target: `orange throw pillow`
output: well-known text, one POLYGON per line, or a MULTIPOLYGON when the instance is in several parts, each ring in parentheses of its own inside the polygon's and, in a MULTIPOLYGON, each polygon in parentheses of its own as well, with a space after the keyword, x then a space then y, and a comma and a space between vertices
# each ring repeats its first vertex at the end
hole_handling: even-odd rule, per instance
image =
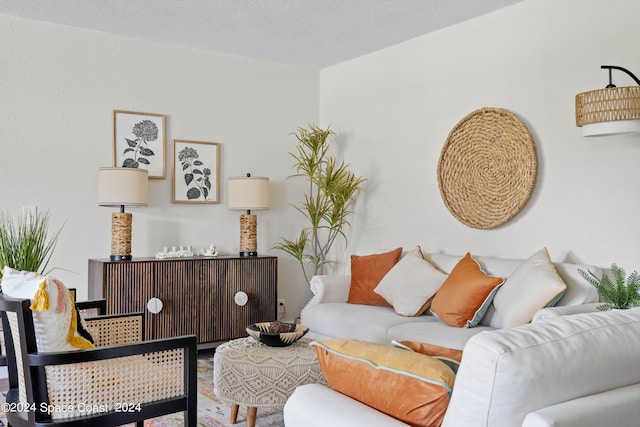
POLYGON ((462 354, 462 350, 449 348, 423 342, 411 341, 394 341, 392 344, 401 348, 405 348, 412 351, 433 357, 445 357, 454 360, 459 363, 461 362, 462 354))
POLYGON ((504 282, 504 278, 488 276, 482 271, 477 261, 472 258, 471 254, 467 253, 456 265, 434 297, 430 310, 449 326, 462 327, 470 327, 475 325, 485 313, 497 290, 504 282))
POLYGON ((354 340, 331 339, 333 340, 315 341, 310 344, 315 348, 320 366, 331 388, 414 427, 436 427, 441 425, 448 406, 456 375, 449 366, 440 360, 421 354, 381 344, 354 340))
POLYGON ((381 296, 374 292, 374 290, 382 279, 400 259, 402 248, 397 248, 395 250, 385 253, 362 256, 351 255, 351 282, 348 299, 347 303, 356 304, 372 305, 383 306, 392 306, 389 302, 381 296))
POLYGON ((398 341, 392 340, 392 346, 421 354, 435 358, 441 361, 451 368, 455 374, 457 373, 462 357, 462 350, 448 348, 428 343, 412 341, 398 341))

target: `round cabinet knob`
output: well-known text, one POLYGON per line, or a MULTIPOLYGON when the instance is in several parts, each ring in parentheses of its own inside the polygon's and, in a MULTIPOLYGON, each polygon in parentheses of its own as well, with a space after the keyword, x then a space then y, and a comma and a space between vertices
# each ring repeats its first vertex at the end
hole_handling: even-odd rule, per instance
POLYGON ((158 298, 154 297, 148 300, 147 307, 148 311, 152 313, 153 314, 157 314, 161 311, 163 307, 163 302, 158 298))
POLYGON ((240 291, 235 294, 234 298, 234 302, 239 306, 243 306, 247 304, 248 300, 248 295, 244 292, 240 291))

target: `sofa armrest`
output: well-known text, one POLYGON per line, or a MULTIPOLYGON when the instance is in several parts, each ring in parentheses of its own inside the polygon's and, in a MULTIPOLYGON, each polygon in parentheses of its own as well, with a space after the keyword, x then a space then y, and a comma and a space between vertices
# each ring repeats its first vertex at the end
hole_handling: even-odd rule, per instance
POLYGON ((640 407, 637 403, 640 399, 640 383, 619 388, 553 405, 528 413, 521 427, 550 427, 555 426, 576 427, 625 426, 636 426, 640 417, 640 407))
POLYGON ((370 427, 406 427, 407 425, 358 401, 321 384, 306 384, 298 387, 286 402, 283 410, 284 422, 287 427, 351 427, 355 425, 360 425, 370 427))
POLYGON ((586 304, 582 304, 569 306, 561 306, 549 307, 538 310, 534 315, 532 319, 532 323, 545 319, 568 315, 598 312, 598 307, 603 303, 590 303, 586 304))
POLYGON ((334 303, 338 302, 342 303, 347 302, 349 293, 351 276, 347 275, 317 275, 312 277, 310 284, 311 290, 314 296, 309 303, 317 304, 322 303, 334 303))

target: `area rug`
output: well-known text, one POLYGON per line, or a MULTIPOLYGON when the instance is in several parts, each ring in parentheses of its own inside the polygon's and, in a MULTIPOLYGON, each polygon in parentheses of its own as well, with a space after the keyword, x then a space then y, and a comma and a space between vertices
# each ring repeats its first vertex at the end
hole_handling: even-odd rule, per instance
MULTIPOLYGON (((198 420, 197 425, 201 427, 242 427, 246 425, 245 421, 246 407, 240 407, 237 424, 230 424, 230 417, 231 407, 217 398, 213 392, 213 357, 209 354, 200 356, 198 360, 198 420)), ((284 427, 282 410, 259 408, 257 412, 256 427, 284 427)), ((144 426, 153 427, 176 427, 183 426, 183 413, 178 413, 146 421, 144 426)), ((4 413, 0 413, 0 426, 7 426, 4 413)), ((4 402, 4 396, 0 402, 4 402)))

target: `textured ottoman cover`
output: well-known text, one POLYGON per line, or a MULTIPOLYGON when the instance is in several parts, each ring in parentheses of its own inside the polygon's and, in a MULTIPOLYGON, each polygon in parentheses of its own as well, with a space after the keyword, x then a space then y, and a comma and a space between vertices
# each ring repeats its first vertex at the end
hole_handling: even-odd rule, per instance
POLYGON ((229 403, 244 405, 251 407, 267 407, 282 408, 289 397, 299 385, 314 383, 327 384, 316 357, 316 352, 309 344, 312 340, 304 338, 287 347, 270 347, 249 337, 230 341, 217 347, 214 356, 214 392, 218 398, 229 403))

